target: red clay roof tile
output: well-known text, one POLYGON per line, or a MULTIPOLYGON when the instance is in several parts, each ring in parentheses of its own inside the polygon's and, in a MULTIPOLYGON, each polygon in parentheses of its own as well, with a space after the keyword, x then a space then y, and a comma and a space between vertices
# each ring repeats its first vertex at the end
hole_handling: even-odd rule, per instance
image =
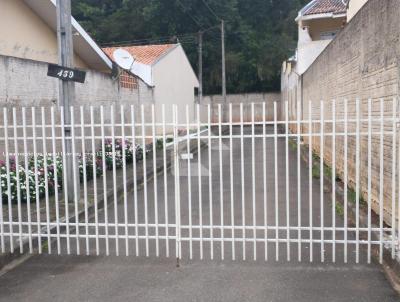
POLYGON ((307 15, 320 14, 328 13, 339 14, 346 13, 347 7, 343 0, 316 0, 315 2, 308 7, 303 11, 303 15, 307 15))
POLYGON ((131 46, 113 47, 103 48, 103 50, 112 60, 114 59, 112 55, 116 49, 121 48, 127 51, 139 62, 147 65, 151 65, 166 53, 172 48, 176 46, 176 44, 163 44, 161 45, 151 45, 131 46))

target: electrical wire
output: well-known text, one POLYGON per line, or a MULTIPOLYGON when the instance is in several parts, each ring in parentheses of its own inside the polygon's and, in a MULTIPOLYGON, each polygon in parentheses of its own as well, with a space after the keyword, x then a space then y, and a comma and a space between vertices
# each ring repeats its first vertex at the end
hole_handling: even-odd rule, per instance
POLYGON ((184 13, 186 13, 196 24, 199 28, 200 29, 202 29, 203 26, 201 26, 199 21, 196 19, 190 14, 188 9, 184 6, 180 0, 177 0, 177 2, 182 9, 184 13))
MULTIPOLYGON (((186 38, 194 38, 198 36, 198 32, 194 32, 192 33, 186 33, 168 36, 157 37, 153 38, 141 39, 131 40, 117 41, 101 44, 102 47, 120 46, 135 45, 158 44, 170 42, 174 39, 178 39, 180 43, 180 41, 185 39, 186 38)), ((209 32, 213 30, 214 29, 219 27, 219 25, 216 25, 203 30, 201 31, 204 33, 209 32)))
POLYGON ((211 8, 205 0, 201 0, 202 2, 212 14, 213 15, 214 15, 216 19, 220 21, 221 19, 221 18, 217 16, 217 15, 211 8))

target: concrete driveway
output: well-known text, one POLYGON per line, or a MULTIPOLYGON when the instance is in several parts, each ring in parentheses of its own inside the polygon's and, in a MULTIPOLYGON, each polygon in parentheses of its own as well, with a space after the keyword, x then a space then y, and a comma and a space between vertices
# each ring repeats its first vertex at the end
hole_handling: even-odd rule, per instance
MULTIPOLYGON (((192 259, 190 259, 190 241, 182 243, 182 259, 179 269, 176 265, 174 240, 169 240, 170 259, 166 257, 166 240, 159 240, 160 257, 156 258, 156 239, 149 240, 149 258, 144 257, 146 250, 146 240, 139 240, 139 257, 135 257, 135 240, 129 240, 129 257, 125 256, 125 239, 119 238, 119 257, 115 256, 114 228, 109 228, 109 243, 110 257, 104 256, 106 244, 104 239, 100 240, 100 257, 93 256, 96 252, 94 239, 89 240, 89 256, 67 256, 63 239, 63 255, 36 255, 0 276, 0 301, 264 301, 399 301, 399 298, 385 278, 382 268, 377 264, 366 265, 365 248, 361 248, 360 264, 355 264, 355 245, 348 245, 349 263, 343 264, 344 244, 337 244, 335 249, 337 262, 332 264, 332 244, 325 244, 324 249, 326 263, 321 264, 321 245, 291 243, 289 247, 290 262, 286 261, 288 244, 279 243, 279 261, 276 262, 276 243, 270 242, 267 247, 269 261, 265 261, 265 244, 261 242, 237 242, 224 241, 224 261, 221 260, 222 241, 213 243, 214 260, 210 260, 211 246, 209 241, 203 241, 203 252, 204 260, 200 260, 200 242, 192 241, 192 259), (298 248, 302 251, 302 262, 297 262, 298 248), (231 261, 234 246, 236 261, 231 261), (314 263, 310 263, 310 252, 313 256, 314 263), (244 249, 247 261, 242 261, 244 249)), ((194 169, 199 158, 194 158, 191 167, 191 206, 189 200, 189 191, 186 162, 181 162, 181 223, 188 226, 190 219, 193 225, 199 224, 199 206, 201 201, 204 225, 208 224, 211 216, 217 226, 221 221, 221 204, 224 209, 222 217, 225 225, 242 225, 241 190, 240 139, 234 139, 233 150, 234 161, 233 210, 233 222, 231 218, 232 211, 230 181, 229 139, 223 139, 222 176, 223 181, 221 202, 220 180, 219 141, 214 139, 212 146, 213 203, 213 213, 210 217, 208 177, 201 178, 202 200, 199 200, 198 178, 194 169)), ((244 139, 245 161, 244 173, 245 187, 245 215, 246 225, 252 225, 254 211, 256 225, 264 225, 263 187, 263 140, 255 139, 255 203, 253 203, 251 145, 251 139, 244 139)), ((275 225, 274 141, 268 138, 266 151, 267 157, 268 225, 275 225)), ((285 148, 284 140, 280 140, 278 145, 279 187, 278 217, 280 226, 285 226, 287 219, 286 213, 285 148)), ((290 225, 297 226, 297 187, 296 152, 289 149, 289 215, 290 225)), ((301 194, 302 200, 300 211, 303 225, 310 225, 308 169, 302 162, 301 194)), ((175 206, 174 177, 170 172, 167 176, 168 194, 167 198, 169 223, 174 223, 175 206)), ((318 226, 321 220, 319 183, 316 179, 313 185, 312 224, 318 226)), ((157 183, 159 223, 165 223, 164 175, 158 175, 157 183)), ((149 223, 154 223, 154 181, 147 184, 149 223)), ((324 204, 324 227, 332 224, 332 204, 327 195, 324 204)), ((138 211, 139 223, 144 223, 144 198, 143 189, 138 192, 138 211)), ((202 173, 208 173, 208 152, 205 148, 201 154, 201 161, 205 165, 202 173)), ((128 194, 128 217, 136 216, 132 205, 133 192, 128 194)), ((243 234, 241 230, 231 231, 225 230, 224 237, 240 238, 243 234)), ((120 223, 124 218, 124 205, 120 203, 116 209, 120 223)), ((107 212, 109 222, 113 223, 115 212, 111 205, 107 212)), ((79 240, 81 253, 86 253, 86 240, 79 240)), ((213 238, 222 238, 221 230, 215 229, 213 238)), ((76 241, 71 239, 72 253, 76 253, 76 241)), ((336 225, 343 226, 343 220, 337 214, 336 225)), ((271 230, 267 232, 268 238, 275 238, 276 232, 271 230)), ((253 238, 253 230, 245 231, 246 237, 253 238)), ((297 238, 298 232, 290 231, 289 238, 297 238)), ((309 231, 301 231, 302 238, 309 238, 309 231)), ((210 238, 210 230, 204 230, 203 238, 210 238)), ((285 230, 280 230, 279 237, 284 239, 287 234, 285 230)), ((257 231, 255 236, 260 239, 266 233, 257 231)), ((149 236, 155 236, 154 228, 148 228, 149 236)), ((314 231, 313 238, 320 238, 320 232, 314 231)), ((325 232, 325 239, 333 238, 331 233, 325 232)), ((344 233, 336 232, 336 238, 341 239, 344 233)), ((100 222, 104 221, 104 210, 100 214, 100 222)), ((181 235, 188 236, 190 230, 184 230, 181 235)), ((160 229, 159 236, 165 236, 165 230, 160 229)), ((193 236, 199 237, 198 231, 193 230, 193 236)), ((140 235, 144 235, 145 229, 140 228, 140 235)), ((120 228, 118 232, 123 235, 124 229, 120 228)), ((251 129, 245 129, 246 133, 250 133, 251 129)), ((350 240, 354 234, 349 233, 350 240)))

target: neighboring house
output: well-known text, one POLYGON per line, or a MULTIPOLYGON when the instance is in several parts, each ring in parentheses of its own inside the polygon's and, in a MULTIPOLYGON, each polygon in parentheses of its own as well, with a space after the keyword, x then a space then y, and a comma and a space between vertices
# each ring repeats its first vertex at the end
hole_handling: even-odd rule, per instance
POLYGON ((297 72, 300 74, 304 73, 308 68, 336 35, 346 23, 346 15, 347 5, 341 0, 313 0, 300 11, 296 20, 298 24, 299 33, 297 55, 297 72))
POLYGON ((111 58, 114 51, 118 48, 126 49, 135 59, 133 66, 131 71, 141 79, 148 85, 153 87, 153 100, 155 104, 156 112, 156 118, 158 122, 162 122, 162 104, 164 104, 166 109, 166 116, 170 122, 172 115, 172 105, 178 105, 178 122, 182 123, 186 123, 186 115, 185 108, 187 104, 189 108, 189 120, 193 122, 195 115, 195 104, 196 100, 195 93, 195 88, 199 88, 199 82, 181 44, 164 44, 160 45, 128 46, 107 48, 103 49, 111 58))
MULTIPOLYGON (((56 63, 58 62, 57 31, 56 6, 56 0, 0 0, 0 55, 10 56, 37 61, 56 63)), ((110 72, 112 67, 112 63, 109 59, 78 23, 75 19, 72 18, 74 51, 75 53, 74 59, 76 67, 95 70, 99 71, 110 72)))
MULTIPOLYGON (((0 0, 0 105, 17 106, 49 106, 55 104, 58 97, 58 80, 47 76, 47 63, 58 63, 57 23, 56 0, 0 0), (35 81, 31 81, 34 76, 35 81)), ((113 72, 113 63, 89 35, 74 18, 72 18, 74 53, 74 67, 87 70, 86 84, 76 84, 76 104, 96 104, 126 103, 137 104, 144 100, 152 100, 151 90, 145 83, 132 74, 124 73, 120 81, 116 81, 113 72)))
POLYGON ((363 6, 369 0, 312 0, 304 8, 300 10, 296 19, 298 26, 298 43, 296 53, 282 64, 281 86, 282 98, 289 101, 290 117, 296 116, 296 107, 297 101, 303 102, 302 89, 302 76, 309 68, 342 29, 363 6))

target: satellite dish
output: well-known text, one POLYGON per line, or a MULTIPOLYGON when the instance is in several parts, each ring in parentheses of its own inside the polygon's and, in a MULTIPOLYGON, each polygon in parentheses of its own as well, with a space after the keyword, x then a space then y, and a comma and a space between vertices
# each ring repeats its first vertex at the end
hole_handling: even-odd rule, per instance
POLYGON ((118 66, 125 70, 130 70, 135 60, 134 59, 132 55, 127 51, 123 49, 119 48, 114 51, 113 54, 114 59, 118 66))

